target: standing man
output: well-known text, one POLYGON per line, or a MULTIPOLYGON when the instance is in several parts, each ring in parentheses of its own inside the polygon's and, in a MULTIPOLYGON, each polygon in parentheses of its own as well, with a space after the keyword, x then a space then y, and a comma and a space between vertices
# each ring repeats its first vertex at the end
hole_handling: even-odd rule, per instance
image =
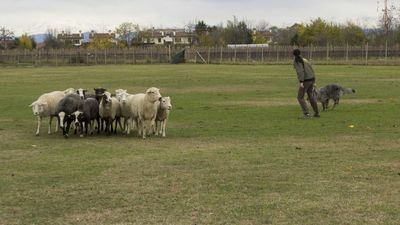
POLYGON ((314 117, 320 117, 318 109, 317 103, 312 93, 314 84, 315 82, 315 78, 314 71, 309 62, 301 56, 301 53, 299 49, 293 50, 294 60, 294 67, 296 71, 299 82, 299 87, 298 94, 297 98, 302 110, 304 114, 302 118, 306 119, 311 117, 309 113, 306 101, 304 99, 305 93, 307 93, 309 99, 314 112, 314 117))

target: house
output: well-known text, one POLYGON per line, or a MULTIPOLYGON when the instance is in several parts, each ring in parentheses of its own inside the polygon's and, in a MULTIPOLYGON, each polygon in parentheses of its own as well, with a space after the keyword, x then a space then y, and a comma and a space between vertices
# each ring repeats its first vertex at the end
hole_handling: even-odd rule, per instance
POLYGON ((151 29, 153 30, 148 30, 140 33, 142 34, 140 34, 142 44, 168 45, 190 45, 194 43, 196 37, 195 33, 187 32, 183 29, 151 29))
POLYGON ((62 33, 57 35, 57 40, 58 40, 64 44, 69 45, 67 44, 71 44, 78 47, 82 45, 84 41, 84 37, 81 31, 78 32, 80 33, 65 33, 63 30, 62 33))
POLYGON ((95 39, 108 39, 115 44, 117 43, 116 39, 116 35, 110 31, 107 33, 97 33, 94 31, 82 33, 82 32, 69 34, 62 31, 62 33, 57 35, 57 39, 63 43, 66 44, 71 44, 77 47, 79 47, 88 43, 95 39))

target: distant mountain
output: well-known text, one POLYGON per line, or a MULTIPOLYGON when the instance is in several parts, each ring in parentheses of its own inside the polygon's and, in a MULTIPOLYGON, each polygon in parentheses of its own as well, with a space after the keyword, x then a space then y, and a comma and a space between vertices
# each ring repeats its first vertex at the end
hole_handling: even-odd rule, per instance
POLYGON ((45 41, 47 34, 32 34, 34 35, 30 35, 37 44, 43 43, 45 41))

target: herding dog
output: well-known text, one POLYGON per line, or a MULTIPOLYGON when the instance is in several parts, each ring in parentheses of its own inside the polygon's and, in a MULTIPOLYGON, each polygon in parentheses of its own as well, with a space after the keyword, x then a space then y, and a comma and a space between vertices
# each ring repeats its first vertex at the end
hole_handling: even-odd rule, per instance
POLYGON ((330 98, 334 100, 334 104, 332 108, 332 111, 335 107, 335 106, 339 104, 339 100, 342 95, 347 94, 351 94, 355 93, 355 90, 351 88, 345 88, 337 84, 330 84, 318 89, 315 85, 313 91, 313 95, 316 100, 322 103, 323 109, 324 110, 328 109, 329 102, 330 98))

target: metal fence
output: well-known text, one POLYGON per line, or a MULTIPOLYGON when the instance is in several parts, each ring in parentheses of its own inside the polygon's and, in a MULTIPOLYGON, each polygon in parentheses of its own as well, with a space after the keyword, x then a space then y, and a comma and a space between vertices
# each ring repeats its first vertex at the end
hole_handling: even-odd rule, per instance
MULTIPOLYGON (((183 48, 179 47, 160 47, 152 46, 150 47, 137 47, 126 49, 111 49, 101 50, 79 49, 62 49, 14 50, 4 50, 0 51, 0 65, 50 65, 54 66, 75 65, 95 65, 118 64, 155 64, 170 63, 174 55, 185 49, 185 59, 187 63, 222 64, 284 64, 291 63, 293 59, 292 52, 293 46, 277 46, 261 47, 255 48, 250 46, 237 48, 217 47, 195 47, 195 46, 183 48)), ((316 64, 337 64, 376 65, 400 65, 400 50, 399 46, 394 46, 387 49, 383 46, 369 46, 367 44, 363 46, 312 46, 301 48, 303 56, 309 59, 316 64)))

